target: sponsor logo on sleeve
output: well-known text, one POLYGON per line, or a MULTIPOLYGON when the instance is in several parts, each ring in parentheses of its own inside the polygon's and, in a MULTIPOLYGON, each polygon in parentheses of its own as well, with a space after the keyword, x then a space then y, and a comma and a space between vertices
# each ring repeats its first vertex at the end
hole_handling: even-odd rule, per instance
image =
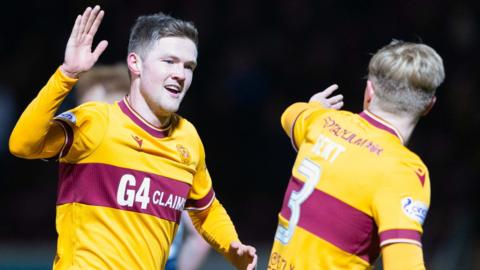
POLYGON ((420 201, 413 200, 411 197, 406 197, 401 200, 401 203, 402 209, 405 215, 411 219, 412 219, 418 222, 422 225, 424 223, 428 210, 428 209, 427 205, 420 201))
POLYGON ((73 124, 76 124, 76 118, 75 114, 69 111, 65 112, 64 112, 57 116, 56 119, 60 119, 66 121, 67 121, 73 124))

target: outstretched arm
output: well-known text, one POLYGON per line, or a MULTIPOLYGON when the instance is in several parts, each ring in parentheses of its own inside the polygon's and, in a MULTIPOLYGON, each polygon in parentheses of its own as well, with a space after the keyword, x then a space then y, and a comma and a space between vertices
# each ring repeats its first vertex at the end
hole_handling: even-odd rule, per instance
POLYGON ((99 56, 105 49, 107 45, 107 41, 102 41, 93 52, 91 50, 93 38, 101 22, 104 13, 98 5, 94 9, 88 8, 84 11, 83 15, 77 17, 66 47, 65 58, 64 62, 60 68, 50 79, 34 100, 30 103, 21 116, 12 132, 9 143, 10 151, 15 155, 20 157, 32 159, 37 158, 48 158, 53 157, 59 154, 65 142, 65 137, 64 130, 52 121, 54 115, 64 99, 76 82, 79 74, 91 68, 97 60, 99 56))

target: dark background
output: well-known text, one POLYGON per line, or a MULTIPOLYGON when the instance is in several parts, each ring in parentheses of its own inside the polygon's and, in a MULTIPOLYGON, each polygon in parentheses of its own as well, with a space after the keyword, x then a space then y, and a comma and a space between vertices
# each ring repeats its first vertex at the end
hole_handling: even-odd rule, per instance
MULTIPOLYGON (((100 4, 106 13, 95 43, 103 39, 109 40, 109 46, 99 60, 102 65, 125 60, 129 29, 137 16, 160 11, 195 22, 200 34, 198 67, 190 90, 184 101, 180 113, 196 125, 205 145, 209 169, 212 175, 217 196, 229 212, 243 241, 271 245, 277 222, 276 217, 279 210, 295 153, 280 126, 280 114, 291 102, 307 100, 311 95, 333 83, 338 83, 345 98, 345 109, 360 112, 369 56, 393 39, 426 43, 436 49, 443 58, 446 70, 446 80, 438 91, 438 101, 431 114, 421 120, 408 147, 420 155, 430 170, 432 189, 432 200, 423 238, 426 262, 431 269, 480 269, 478 258, 480 254, 479 219, 479 177, 480 145, 477 137, 480 115, 474 108, 479 96, 479 10, 473 1, 333 1, 282 0, 276 1, 239 0, 229 1, 214 0, 194 1, 112 1, 9 1, 0 10, 0 208, 0 243, 39 241, 55 241, 55 207, 57 166, 54 162, 30 161, 15 158, 8 153, 8 137, 21 112, 62 62, 66 42, 75 18, 88 5, 100 4)), ((72 99, 64 107, 73 106, 72 99)))

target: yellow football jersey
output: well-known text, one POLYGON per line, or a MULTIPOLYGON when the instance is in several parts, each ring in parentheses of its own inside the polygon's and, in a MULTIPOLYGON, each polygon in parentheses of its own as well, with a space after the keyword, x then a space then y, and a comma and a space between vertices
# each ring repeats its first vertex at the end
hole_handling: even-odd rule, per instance
POLYGON ((62 130, 50 122, 56 109, 76 81, 66 77, 58 70, 23 113, 12 134, 10 146, 19 156, 27 158, 48 157, 50 153, 57 153, 59 144, 55 138, 66 138, 58 157, 60 163, 57 204, 56 227, 58 234, 57 252, 53 269, 163 269, 174 236, 183 210, 191 210, 192 219, 208 214, 204 224, 200 224, 199 230, 216 249, 225 255, 231 242, 238 240, 234 227, 225 211, 215 198, 211 180, 206 165, 203 145, 193 125, 178 115, 173 116, 169 126, 163 130, 150 125, 130 106, 127 97, 115 104, 87 103, 54 117, 54 122, 63 128, 65 136, 60 137, 62 130), (47 131, 53 127, 57 129, 52 135, 47 131))
POLYGON ((167 257, 158 254, 167 254, 180 218, 181 212, 184 208, 205 208, 212 202, 214 196, 209 175, 204 163, 204 151, 200 140, 193 126, 183 118, 176 116, 170 127, 164 130, 157 129, 146 122, 131 108, 126 98, 113 105, 101 103, 88 103, 61 114, 54 119, 63 126, 67 136, 65 146, 61 153, 57 206, 57 230, 59 235, 56 267, 73 264, 81 268, 116 269, 124 265, 139 269, 159 269, 167 257))
POLYGON ((298 151, 292 174, 279 215, 279 223, 267 269, 369 269, 377 258, 381 247, 391 243, 409 243, 421 245, 422 224, 426 216, 430 200, 430 183, 427 169, 419 157, 405 147, 399 133, 394 127, 368 111, 356 114, 345 111, 326 110, 318 103, 296 103, 288 108, 282 116, 282 126, 290 137, 293 145, 298 151))

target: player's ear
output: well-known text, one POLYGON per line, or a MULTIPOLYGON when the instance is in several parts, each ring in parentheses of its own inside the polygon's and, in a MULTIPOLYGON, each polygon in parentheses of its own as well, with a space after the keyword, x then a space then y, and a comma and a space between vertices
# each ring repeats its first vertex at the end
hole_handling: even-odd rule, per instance
POLYGON ((422 114, 422 116, 424 116, 428 114, 431 110, 436 102, 436 96, 433 96, 428 105, 422 114))
POLYGON ((364 95, 363 109, 368 109, 371 102, 375 94, 374 89, 374 87, 371 81, 369 80, 367 80, 364 95))
POLYGON ((140 76, 142 67, 141 66, 141 57, 135 53, 133 52, 132 52, 128 54, 127 59, 127 64, 129 71, 130 69, 131 74, 135 74, 136 76, 140 76))

